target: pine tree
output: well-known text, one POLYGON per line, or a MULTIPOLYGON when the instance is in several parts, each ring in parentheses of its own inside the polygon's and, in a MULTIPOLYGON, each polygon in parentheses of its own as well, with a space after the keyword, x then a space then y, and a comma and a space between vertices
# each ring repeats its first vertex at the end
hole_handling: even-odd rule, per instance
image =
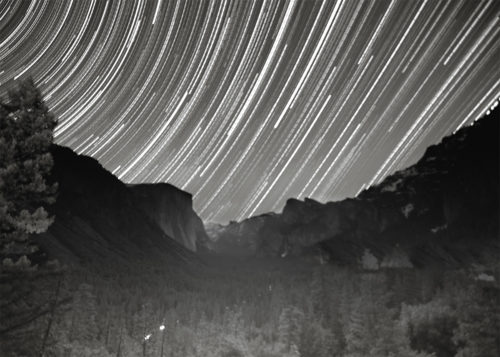
POLYGON ((438 356, 449 357, 456 355, 457 350, 452 341, 453 332, 457 325, 456 312, 450 307, 450 302, 440 298, 436 298, 427 303, 415 305, 407 305, 403 303, 400 315, 401 324, 407 335, 408 343, 415 350, 429 353, 433 353, 438 356))
POLYGON ((326 284, 324 270, 320 268, 315 269, 313 273, 313 278, 311 282, 311 292, 312 304, 313 310, 315 314, 324 318, 328 320, 329 317, 328 304, 327 288, 326 284))
MULTIPOLYGON (((47 266, 41 269, 31 264, 30 255, 38 249, 34 241, 30 238, 30 234, 44 232, 53 220, 44 208, 55 201, 57 184, 48 182, 53 163, 49 150, 53 140, 53 131, 57 122, 43 101, 41 93, 35 86, 32 79, 20 83, 17 89, 9 92, 8 98, 0 100, 0 283, 0 342, 0 349, 9 347, 7 342, 13 342, 13 355, 26 355, 26 348, 32 353, 42 353, 51 338, 54 320, 60 306, 59 289, 53 290, 55 284, 60 278, 57 265, 47 266), (21 345, 15 341, 24 341, 21 345), (52 291, 58 292, 53 296, 52 291)), ((8 354, 4 351, 0 351, 0 355, 8 354)))
POLYGON ((340 354, 339 342, 334 334, 330 330, 323 327, 319 321, 313 318, 306 322, 303 327, 299 346, 300 357, 327 357, 340 354))
POLYGON ((20 83, 18 89, 9 92, 8 101, 0 103, 0 248, 4 256, 19 242, 25 242, 29 234, 45 232, 52 221, 44 207, 54 202, 57 187, 56 183, 49 183, 48 179, 53 165, 53 161, 49 150, 53 140, 53 131, 57 123, 53 115, 49 111, 42 98, 40 90, 35 87, 33 80, 29 79, 20 83))
POLYGON ((459 301, 459 321, 453 337, 455 342, 459 348, 457 356, 462 357, 497 356, 500 355, 500 288, 486 284, 486 286, 475 286, 470 288, 465 292, 465 296, 459 301))
POLYGON ((345 334, 346 342, 347 356, 351 357, 358 356, 415 356, 416 354, 410 350, 407 339, 402 328, 398 324, 396 318, 396 311, 388 307, 388 303, 390 299, 390 295, 387 289, 386 280, 384 275, 370 273, 362 275, 359 297, 354 300, 353 306, 345 334))
POLYGON ((91 345, 96 341, 98 332, 96 298, 92 286, 85 283, 79 285, 78 289, 74 295, 72 317, 72 325, 70 329, 70 341, 76 341, 81 344, 87 345, 91 345))
POLYGON ((374 270, 374 271, 379 269, 379 263, 377 258, 371 253, 369 249, 365 249, 363 255, 360 260, 361 267, 365 270, 374 270))
POLYGON ((279 341, 283 344, 285 351, 290 351, 293 347, 293 346, 297 347, 300 343, 300 339, 302 331, 302 327, 304 318, 303 312, 298 308, 294 306, 288 306, 283 308, 279 319, 279 341))

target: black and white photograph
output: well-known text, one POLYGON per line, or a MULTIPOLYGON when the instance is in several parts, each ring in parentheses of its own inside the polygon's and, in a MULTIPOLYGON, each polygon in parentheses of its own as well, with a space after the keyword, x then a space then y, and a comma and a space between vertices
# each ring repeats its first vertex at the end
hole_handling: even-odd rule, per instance
POLYGON ((500 357, 500 0, 0 0, 0 357, 500 357))

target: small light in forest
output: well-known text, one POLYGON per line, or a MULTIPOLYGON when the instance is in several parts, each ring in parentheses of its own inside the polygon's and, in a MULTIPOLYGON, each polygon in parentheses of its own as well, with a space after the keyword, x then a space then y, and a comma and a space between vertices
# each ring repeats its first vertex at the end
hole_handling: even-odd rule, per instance
POLYGON ((163 323, 161 326, 160 324, 159 330, 162 331, 165 329, 165 325, 163 323))
POLYGON ((150 339, 151 335, 152 334, 149 334, 145 336, 144 339, 146 341, 150 339))

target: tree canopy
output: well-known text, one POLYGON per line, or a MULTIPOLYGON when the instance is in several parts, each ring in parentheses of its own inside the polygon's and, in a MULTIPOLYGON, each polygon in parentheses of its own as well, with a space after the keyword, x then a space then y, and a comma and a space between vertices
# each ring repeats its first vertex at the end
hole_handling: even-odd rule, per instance
POLYGON ((43 100, 41 92, 35 85, 33 79, 27 79, 19 83, 17 88, 9 92, 6 100, 0 100, 0 237, 2 245, 14 241, 24 241, 29 233, 40 233, 46 231, 52 221, 44 207, 54 202, 57 188, 57 184, 48 182, 53 163, 50 148, 53 141, 53 132, 57 122, 53 114, 49 112, 48 108, 43 100))

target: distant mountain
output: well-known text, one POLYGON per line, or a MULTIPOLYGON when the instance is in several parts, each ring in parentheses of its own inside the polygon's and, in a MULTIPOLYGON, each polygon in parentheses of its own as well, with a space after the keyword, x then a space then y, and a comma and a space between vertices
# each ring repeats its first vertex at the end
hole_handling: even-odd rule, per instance
POLYGON ((205 226, 206 232, 210 238, 208 246, 211 251, 223 254, 243 256, 253 256, 257 251, 261 249, 260 244, 262 243, 261 236, 263 227, 277 214, 271 213, 253 217, 240 222, 231 221, 228 225, 222 225, 214 223, 207 223, 205 226))
POLYGON ((383 182, 364 191, 356 197, 337 202, 321 203, 307 198, 303 201, 292 199, 288 200, 281 214, 263 215, 209 230, 213 248, 221 253, 274 256, 300 255, 320 257, 324 260, 349 264, 359 261, 365 252, 390 265, 395 255, 406 254, 404 261, 416 265, 435 263, 459 265, 499 252, 499 111, 497 107, 491 114, 445 138, 439 144, 429 147, 423 156, 416 164, 387 177, 383 182), (243 253, 240 247, 248 247, 248 251, 243 253))
POLYGON ((42 249, 50 256, 67 263, 106 261, 113 261, 125 263, 147 260, 177 262, 195 260, 195 255, 188 249, 193 249, 198 236, 205 237, 199 218, 192 210, 190 195, 169 185, 150 185, 129 187, 101 166, 96 159, 77 154, 68 148, 55 145, 51 149, 54 160, 53 178, 59 185, 58 196, 55 204, 49 208, 50 213, 55 216, 55 220, 47 232, 35 237, 42 249), (151 208, 145 200, 147 195, 151 195, 151 208), (152 214, 157 210, 158 215, 152 214))

